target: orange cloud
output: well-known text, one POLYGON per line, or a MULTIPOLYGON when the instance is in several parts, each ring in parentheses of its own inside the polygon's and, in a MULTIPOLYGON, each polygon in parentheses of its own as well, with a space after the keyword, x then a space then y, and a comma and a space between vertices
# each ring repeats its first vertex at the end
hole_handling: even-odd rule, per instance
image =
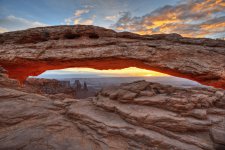
POLYGON ((203 1, 201 3, 197 3, 193 5, 192 10, 192 11, 196 11, 207 10, 214 9, 214 11, 216 7, 218 11, 219 10, 222 10, 223 8, 224 6, 225 8, 225 1, 223 0, 207 0, 203 1))
POLYGON ((217 30, 222 29, 222 31, 225 27, 225 22, 221 22, 219 23, 209 24, 205 24, 201 25, 201 28, 205 30, 215 30, 216 29, 217 30))
POLYGON ((154 11, 141 17, 132 17, 130 13, 124 13, 118 21, 112 27, 120 31, 128 30, 129 31, 141 34, 147 34, 170 33, 176 33, 180 34, 184 36, 193 37, 204 37, 219 34, 225 34, 225 0, 189 0, 182 3, 180 3, 174 6, 165 6, 154 11))
POLYGON ((74 19, 74 25, 80 24, 85 25, 92 25, 94 22, 95 17, 96 19, 96 15, 91 16, 93 17, 87 19, 77 18, 74 19))

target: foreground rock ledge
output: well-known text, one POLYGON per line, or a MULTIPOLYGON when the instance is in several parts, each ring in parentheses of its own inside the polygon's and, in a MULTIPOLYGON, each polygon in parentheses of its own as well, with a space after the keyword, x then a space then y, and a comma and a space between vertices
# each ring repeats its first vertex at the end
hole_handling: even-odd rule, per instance
MULTIPOLYGON (((15 80, 8 79, 6 73, 1 73, 0 79, 0 150, 45 150, 49 149, 56 150, 103 150, 107 149, 111 150, 126 149, 136 150, 138 149, 161 150, 221 150, 225 148, 225 91, 220 89, 210 88, 193 88, 185 89, 143 81, 139 81, 112 88, 102 89, 96 97, 85 99, 77 99, 54 97, 53 99, 38 94, 28 93, 21 88, 15 80)), ((0 71, 5 72, 1 67, 0 71)))
POLYGON ((49 69, 60 69, 68 67, 77 67, 75 66, 91 67, 99 69, 106 69, 121 68, 133 66, 150 69, 177 76, 193 79, 207 85, 211 85, 216 87, 225 88, 225 40, 185 38, 177 34, 162 35, 147 35, 143 36, 126 32, 118 33, 112 30, 94 26, 86 26, 78 25, 76 26, 62 26, 35 28, 21 31, 11 32, 0 34, 0 64, 9 71, 9 76, 23 81, 30 75, 37 75, 49 69))

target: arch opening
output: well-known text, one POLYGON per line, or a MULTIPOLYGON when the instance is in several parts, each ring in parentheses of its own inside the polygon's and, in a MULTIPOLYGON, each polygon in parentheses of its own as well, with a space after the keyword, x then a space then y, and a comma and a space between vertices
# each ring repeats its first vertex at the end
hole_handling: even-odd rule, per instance
POLYGON ((169 75, 188 79, 201 83, 204 85, 210 85, 214 86, 214 84, 209 83, 202 81, 198 78, 194 76, 180 73, 178 71, 165 68, 157 68, 142 61, 133 59, 120 59, 116 58, 98 59, 73 60, 65 60, 61 61, 55 60, 47 60, 49 61, 41 60, 43 61, 37 60, 36 61, 30 60, 22 60, 18 58, 15 61, 11 62, 3 62, 2 65, 8 72, 9 78, 13 78, 18 80, 23 84, 27 77, 32 76, 37 76, 48 70, 56 70, 75 67, 84 68, 90 68, 100 70, 117 69, 122 69, 126 68, 133 67, 141 69, 150 70, 169 75))
POLYGON ((95 96, 101 89, 110 88, 117 86, 124 83, 129 83, 137 81, 143 80, 151 82, 158 83, 165 85, 187 88, 194 87, 201 87, 204 86, 194 81, 182 78, 177 77, 162 73, 150 70, 134 67, 130 67, 119 69, 103 69, 101 70, 92 68, 82 67, 77 67, 75 68, 68 68, 56 70, 47 70, 39 75, 37 76, 29 76, 24 83, 24 87, 25 87, 32 92, 39 92, 45 94, 64 94, 64 97, 69 96, 73 98, 86 98, 95 96))

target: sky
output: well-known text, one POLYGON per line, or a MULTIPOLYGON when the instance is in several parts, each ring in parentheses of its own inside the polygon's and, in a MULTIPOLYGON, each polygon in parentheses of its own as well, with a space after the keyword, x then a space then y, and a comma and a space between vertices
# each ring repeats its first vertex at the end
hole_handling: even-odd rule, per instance
POLYGON ((134 67, 128 67, 130 68, 119 69, 115 69, 99 70, 91 68, 69 68, 58 70, 50 70, 46 71, 38 76, 38 77, 42 78, 47 77, 53 77, 55 76, 62 77, 84 78, 91 78, 114 77, 140 77, 163 76, 169 76, 169 75, 162 73, 144 69, 142 69, 134 67))
POLYGON ((113 29, 119 32, 128 31, 140 34, 177 33, 187 37, 198 37, 221 38, 225 38, 225 0, 0 0, 0 33, 42 26, 65 25, 74 25, 79 24, 101 26, 107 28, 113 29))
POLYGON ((190 80, 182 78, 176 77, 166 74, 154 71, 139 68, 135 67, 130 67, 122 69, 115 69, 99 70, 91 68, 76 67, 74 68, 69 68, 57 70, 48 70, 37 76, 29 76, 29 78, 41 78, 52 79, 72 81, 72 79, 79 79, 81 83, 82 82, 87 82, 87 84, 93 86, 93 85, 98 86, 99 84, 102 85, 107 85, 111 84, 112 85, 139 80, 145 80, 147 81, 176 86, 188 87, 199 86, 203 86, 197 82, 190 80), (87 80, 89 79, 97 79, 95 80, 87 80), (99 79, 101 80, 96 80, 99 79))

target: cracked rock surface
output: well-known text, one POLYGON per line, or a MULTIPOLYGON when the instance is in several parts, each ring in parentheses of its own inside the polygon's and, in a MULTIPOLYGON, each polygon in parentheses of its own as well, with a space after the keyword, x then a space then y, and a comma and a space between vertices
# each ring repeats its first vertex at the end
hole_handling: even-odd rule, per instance
POLYGON ((102 89, 96 97, 85 99, 73 99, 69 98, 59 99, 51 98, 41 95, 24 91, 18 84, 14 84, 7 76, 4 71, 1 71, 0 82, 0 150, 44 150, 46 149, 59 150, 63 149, 68 150, 103 150, 108 149, 112 150, 125 149, 173 150, 216 150, 225 148, 225 91, 221 89, 209 88, 180 88, 143 81, 138 81, 131 83, 122 84, 118 87, 114 87, 102 89))

